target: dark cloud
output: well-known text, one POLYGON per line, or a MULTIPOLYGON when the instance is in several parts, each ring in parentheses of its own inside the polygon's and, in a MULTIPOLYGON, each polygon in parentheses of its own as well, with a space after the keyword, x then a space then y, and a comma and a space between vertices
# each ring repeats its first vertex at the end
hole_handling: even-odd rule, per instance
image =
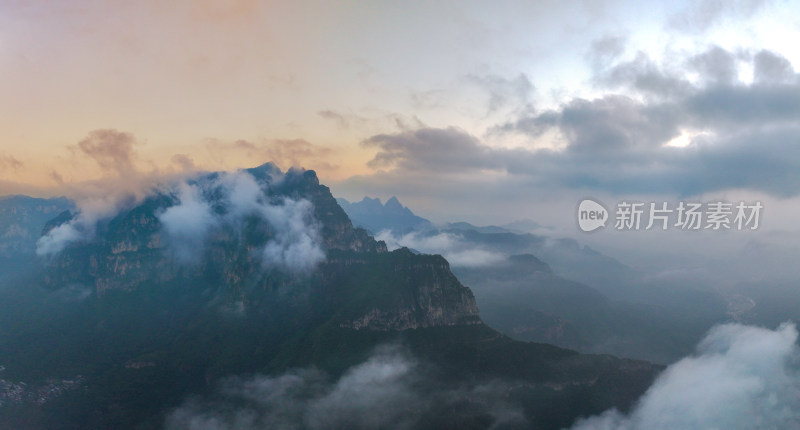
POLYGON ((224 141, 213 139, 206 142, 206 148, 214 159, 221 160, 240 157, 249 160, 259 160, 253 164, 270 161, 282 166, 292 166, 296 167, 311 166, 318 170, 329 171, 337 170, 338 166, 330 162, 331 157, 334 153, 333 149, 313 144, 303 139, 268 139, 253 141, 244 140, 224 141))
POLYGON ((133 135, 112 129, 98 129, 90 132, 88 136, 77 144, 77 149, 92 159, 104 170, 115 173, 121 176, 133 174, 135 170, 134 164, 136 157, 134 149, 136 142, 133 135))
POLYGON ((754 56, 754 80, 758 83, 765 83, 769 84, 776 83, 791 83, 796 82, 797 76, 791 64, 786 58, 767 50, 761 50, 754 56))
POLYGON ((701 90, 684 100, 679 107, 687 112, 686 124, 698 128, 703 128, 713 130, 719 128, 724 130, 729 127, 741 129, 745 127, 757 127, 767 128, 777 123, 797 123, 800 112, 800 85, 796 84, 774 84, 732 85, 716 86, 701 90))
POLYGON ((483 145, 479 140, 460 129, 453 127, 445 129, 427 128, 393 134, 383 134, 374 136, 364 141, 362 145, 379 148, 379 152, 367 165, 377 168, 391 168, 412 171, 438 171, 442 172, 491 168, 503 168, 502 164, 494 156, 493 150, 483 145))
POLYGON ((689 59, 688 64, 691 68, 698 72, 703 78, 711 82, 722 84, 729 84, 737 80, 738 72, 738 58, 732 53, 717 46, 713 46, 708 50, 689 59))
POLYGON ((52 170, 49 175, 50 177, 55 183, 59 185, 63 185, 64 184, 64 180, 61 174, 59 174, 56 170, 52 170))
MULTIPOLYGON (((525 116, 490 129, 490 134, 517 133, 535 138, 550 130, 558 132, 567 144, 560 149, 499 148, 488 146, 478 138, 458 128, 426 128, 370 137, 363 144, 378 148, 378 152, 368 164, 372 167, 383 169, 402 183, 409 183, 411 174, 443 179, 449 175, 453 177, 495 171, 523 178, 522 183, 530 187, 594 189, 611 192, 671 193, 683 196, 734 188, 754 189, 779 196, 794 196, 800 191, 800 127, 800 83, 726 83, 710 82, 706 85, 691 86, 684 80, 685 97, 643 99, 619 95, 608 95, 594 100, 574 99, 556 109, 525 116), (675 147, 666 144, 686 131, 696 133, 687 147, 675 147)), ((706 58, 732 58, 713 49, 706 58)), ((628 84, 635 87, 639 81, 633 75, 628 84)), ((647 73, 658 71, 654 66, 647 73)))
POLYGON ((172 163, 178 166, 181 171, 191 172, 196 170, 196 166, 192 158, 185 154, 176 154, 171 157, 172 163))
POLYGON ((345 116, 335 111, 331 110, 323 110, 316 113, 320 116, 325 119, 331 120, 337 123, 340 127, 344 128, 348 128, 350 126, 350 122, 348 118, 345 118, 345 116))
POLYGON ((630 88, 649 96, 656 96, 662 98, 675 98, 684 96, 690 93, 692 86, 683 76, 664 70, 644 53, 639 52, 633 60, 626 61, 615 64, 605 70, 599 71, 594 80, 597 84, 614 89, 623 88, 630 88))
POLYGON ((647 104, 628 97, 614 95, 590 101, 581 99, 573 100, 561 109, 558 126, 569 142, 567 150, 577 152, 589 152, 616 151, 648 146, 658 146, 678 135, 679 115, 671 106, 663 104, 647 104))
POLYGON ((521 133, 533 137, 538 137, 552 127, 557 125, 560 117, 560 113, 552 110, 543 113, 526 115, 520 116, 517 120, 494 126, 488 132, 489 135, 501 135, 507 133, 521 133))
POLYGON ((7 156, 0 156, 0 169, 5 170, 17 170, 24 167, 24 164, 13 156, 5 155, 7 156))
MULTIPOLYGON (((608 95, 593 100, 573 99, 556 109, 521 117, 490 129, 490 134, 520 134, 536 139, 549 130, 556 131, 566 140, 563 150, 519 150, 510 158, 508 150, 496 150, 462 136, 438 147, 460 155, 450 160, 449 170, 456 170, 458 160, 471 160, 462 169, 487 166, 529 176, 535 183, 558 187, 588 188, 614 192, 663 192, 687 195, 733 188, 749 188, 781 196, 792 196, 800 192, 800 177, 795 173, 800 162, 800 85, 790 63, 767 50, 753 55, 732 54, 717 47, 712 48, 681 63, 700 72, 700 80, 694 85, 674 68, 659 65, 640 53, 633 61, 620 63, 598 74, 598 84, 619 87, 632 96, 608 95), (736 76, 736 64, 744 58, 752 62, 757 76, 753 84, 742 83, 736 76), (668 142, 686 132, 694 134, 690 145, 683 147, 667 146, 668 142), (528 163, 527 174, 522 165, 528 163)), ((375 159, 396 159, 403 151, 387 146, 375 159)))

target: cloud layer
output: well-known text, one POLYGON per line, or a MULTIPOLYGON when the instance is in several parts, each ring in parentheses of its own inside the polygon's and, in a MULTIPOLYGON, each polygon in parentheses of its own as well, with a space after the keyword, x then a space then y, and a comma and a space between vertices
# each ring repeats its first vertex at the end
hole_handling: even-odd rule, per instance
POLYGON ((714 327, 698 347, 696 354, 671 365, 656 381, 629 415, 623 415, 616 411, 609 411, 600 416, 587 419, 575 425, 572 430, 707 429, 753 429, 757 428, 792 429, 800 427, 800 351, 797 345, 798 333, 794 324, 786 323, 774 330, 734 324, 730 324, 714 327))
POLYGON ((521 411, 508 406, 502 399, 502 387, 490 384, 477 386, 471 389, 431 390, 424 377, 425 367, 400 347, 395 345, 385 345, 378 348, 368 360, 349 369, 337 381, 332 381, 325 373, 312 369, 297 370, 273 377, 260 375, 245 378, 235 377, 223 381, 214 400, 190 399, 169 415, 166 422, 166 429, 211 430, 233 429, 246 430, 278 428, 334 429, 338 428, 361 429, 387 428, 398 429, 415 429, 420 419, 437 405, 473 402, 470 412, 476 414, 484 424, 494 422, 499 425, 524 421, 521 411))

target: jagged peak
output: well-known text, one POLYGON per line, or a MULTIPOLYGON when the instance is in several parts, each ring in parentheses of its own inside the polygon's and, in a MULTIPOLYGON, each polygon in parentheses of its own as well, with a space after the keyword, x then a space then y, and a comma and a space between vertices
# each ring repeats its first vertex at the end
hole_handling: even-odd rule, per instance
POLYGON ((359 202, 362 203, 369 203, 371 204, 376 203, 381 206, 383 206, 383 204, 380 199, 381 198, 371 198, 367 196, 366 196, 359 202))
POLYGON ((283 171, 273 162, 268 162, 259 166, 251 168, 244 170, 257 179, 262 180, 270 181, 274 179, 283 175, 283 171))
POLYGON ((384 206, 388 208, 394 208, 401 209, 404 207, 403 206, 399 201, 396 196, 392 196, 389 200, 387 200, 384 206))

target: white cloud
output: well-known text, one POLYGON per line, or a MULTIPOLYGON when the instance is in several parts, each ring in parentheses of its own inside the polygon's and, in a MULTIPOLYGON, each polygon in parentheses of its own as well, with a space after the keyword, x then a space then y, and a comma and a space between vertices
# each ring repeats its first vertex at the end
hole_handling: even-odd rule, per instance
POLYGON ((335 383, 328 382, 325 374, 316 370, 298 370, 275 377, 257 376, 250 378, 230 378, 222 382, 221 391, 224 397, 241 406, 232 410, 219 404, 209 405, 194 401, 189 401, 171 413, 167 420, 167 428, 196 430, 278 428, 303 428, 316 429, 339 428, 408 428, 410 424, 402 421, 409 419, 407 406, 420 403, 412 391, 416 362, 396 347, 379 348, 370 359, 350 369, 335 383))
MULTIPOLYGON (((163 238, 168 251, 182 264, 197 263, 202 256, 207 236, 223 226, 233 227, 233 231, 242 231, 244 218, 255 216, 269 224, 271 238, 257 251, 265 267, 275 267, 298 271, 305 271, 313 267, 326 257, 321 244, 318 222, 313 217, 313 205, 309 200, 270 195, 268 190, 278 184, 284 177, 279 176, 270 183, 261 184, 251 175, 244 170, 231 173, 222 173, 192 180, 181 179, 165 189, 175 197, 176 204, 165 209, 157 215, 163 229, 163 238), (218 213, 214 208, 219 204, 226 209, 218 213)), ((126 207, 132 207, 153 192, 153 185, 133 193, 95 193, 77 201, 79 209, 73 219, 55 228, 38 240, 36 253, 41 256, 55 255, 71 243, 92 240, 98 221, 113 217, 126 207)))
POLYGON ((613 410, 577 423, 572 430, 607 429, 623 430, 696 429, 800 429, 800 374, 798 366, 800 356, 797 344, 798 333, 794 324, 785 323, 776 330, 733 324, 720 325, 712 329, 698 347, 695 355, 685 358, 667 368, 643 397, 633 411, 627 416, 613 410))
POLYGON ((63 250, 67 245, 80 239, 82 235, 72 223, 65 223, 54 228, 45 235, 40 238, 37 242, 36 254, 40 256, 46 256, 56 254, 63 250))
POLYGON ((471 408, 467 413, 489 419, 496 427, 512 423, 521 428, 525 417, 520 409, 507 403, 508 386, 497 381, 475 386, 450 389, 436 385, 426 378, 425 367, 400 346, 385 345, 377 348, 370 358, 346 371, 338 380, 331 381, 325 373, 312 369, 295 370, 276 376, 231 377, 223 381, 213 401, 205 401, 197 397, 187 401, 168 415, 165 427, 169 430, 218 430, 288 429, 301 428, 313 430, 322 429, 412 429, 444 411, 454 411, 456 405, 470 404, 471 408))
POLYGON ((270 228, 271 237, 258 251, 265 267, 277 267, 297 271, 309 270, 325 258, 319 234, 319 226, 313 216, 313 205, 309 200, 269 196, 265 190, 272 184, 259 184, 253 176, 243 171, 224 173, 207 180, 202 179, 193 184, 181 183, 177 185, 178 204, 168 208, 159 217, 166 234, 167 244, 182 263, 197 262, 204 248, 205 239, 212 230, 224 225, 232 226, 235 232, 242 230, 244 218, 254 216, 266 222, 270 228), (226 212, 218 214, 211 209, 217 203, 225 207, 226 212))
POLYGON ((434 235, 427 235, 423 233, 413 232, 400 236, 395 236, 390 230, 385 230, 378 233, 375 238, 386 242, 388 248, 392 250, 402 247, 407 247, 427 254, 441 254, 454 266, 475 267, 493 265, 505 259, 504 255, 479 248, 465 240, 460 235, 453 233, 438 233, 434 235))
POLYGON ((178 186, 178 204, 168 208, 158 216, 167 239, 166 243, 173 253, 178 262, 186 263, 197 261, 204 247, 204 242, 208 233, 219 221, 214 217, 209 203, 202 198, 201 192, 197 186, 181 182, 178 186))
POLYGON ((275 229, 275 236, 266 245, 263 251, 264 264, 281 266, 298 270, 307 270, 323 260, 325 256, 320 246, 318 227, 312 216, 313 206, 308 200, 294 200, 287 198, 278 205, 265 205, 261 207, 261 214, 275 229))

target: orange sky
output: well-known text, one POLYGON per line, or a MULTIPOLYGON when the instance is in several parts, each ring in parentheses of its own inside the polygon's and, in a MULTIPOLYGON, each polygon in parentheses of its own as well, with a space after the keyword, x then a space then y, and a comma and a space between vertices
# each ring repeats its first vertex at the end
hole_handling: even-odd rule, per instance
POLYGON ((0 194, 19 192, 50 194, 64 192, 61 185, 119 176, 107 159, 123 159, 137 175, 173 173, 188 169, 232 169, 274 161, 283 168, 299 165, 317 170, 324 181, 335 182, 378 171, 367 164, 379 149, 361 143, 372 136, 427 127, 455 127, 476 136, 488 147, 562 148, 564 138, 550 133, 537 138, 491 135, 491 128, 523 113, 557 107, 575 97, 602 97, 594 85, 595 61, 589 54, 597 40, 617 36, 628 43, 622 53, 632 59, 644 52, 656 60, 716 43, 730 50, 768 45, 795 62, 796 49, 785 49, 797 27, 789 12, 737 3, 729 15, 713 9, 713 2, 650 5, 621 1, 563 3, 558 1, 486 3, 482 2, 238 1, 186 0, 167 1, 75 0, 62 2, 0 0, 0 194), (702 18, 723 16, 712 30, 675 32, 664 19, 684 19, 687 12, 702 18), (126 136, 117 155, 87 151, 87 144, 104 145, 100 136, 126 136), (766 19, 784 18, 763 26, 755 12, 766 19), (753 22, 746 31, 730 23, 753 22))

